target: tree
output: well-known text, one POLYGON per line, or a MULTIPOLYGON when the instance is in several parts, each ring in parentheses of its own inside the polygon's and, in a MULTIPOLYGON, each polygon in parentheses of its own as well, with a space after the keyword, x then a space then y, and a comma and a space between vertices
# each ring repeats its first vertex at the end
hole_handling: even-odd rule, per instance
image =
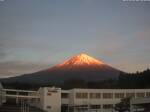
POLYGON ((121 102, 115 105, 115 110, 119 112, 127 112, 128 111, 129 112, 130 108, 130 98, 125 98, 121 100, 121 102))

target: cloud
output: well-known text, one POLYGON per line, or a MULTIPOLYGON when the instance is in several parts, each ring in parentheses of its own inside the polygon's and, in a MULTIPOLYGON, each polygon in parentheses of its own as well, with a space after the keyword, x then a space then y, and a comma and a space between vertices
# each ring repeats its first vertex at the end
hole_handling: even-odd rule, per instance
POLYGON ((51 66, 43 63, 34 63, 30 62, 16 61, 9 61, 7 62, 0 62, 0 77, 6 77, 19 75, 24 74, 36 72, 41 70, 46 69, 50 67, 51 66))
POLYGON ((145 29, 135 32, 130 40, 127 45, 128 47, 129 49, 130 47, 129 51, 135 52, 139 54, 139 53, 150 52, 150 29, 145 29))
POLYGON ((93 42, 91 41, 93 46, 91 47, 93 47, 92 50, 101 52, 102 54, 109 55, 113 55, 120 52, 120 50, 121 52, 123 48, 124 50, 125 45, 125 41, 126 41, 123 37, 122 39, 122 35, 119 34, 119 33, 111 31, 105 31, 103 32, 98 32, 95 39, 92 40, 94 40, 93 42))
POLYGON ((5 58, 6 54, 5 49, 4 51, 4 46, 2 40, 0 42, 0 60, 3 60, 5 58))
POLYGON ((150 46, 149 42, 150 44, 150 29, 145 29, 147 30, 140 31, 135 34, 135 38, 137 38, 135 41, 139 43, 148 44, 150 46))
POLYGON ((133 33, 131 38, 128 38, 128 42, 126 44, 122 52, 121 54, 120 52, 120 57, 118 57, 116 62, 114 62, 114 66, 115 66, 123 70, 130 72, 141 71, 145 69, 150 68, 150 57, 149 59, 150 55, 150 29, 143 29, 139 31, 133 33))
POLYGON ((93 3, 93 0, 83 0, 83 4, 89 5, 89 4, 93 3))
POLYGON ((4 59, 6 55, 5 50, 4 52, 2 48, 0 48, 0 60, 4 59))
MULTIPOLYGON (((59 53, 63 51, 61 47, 56 47, 55 42, 50 42, 50 40, 45 40, 41 38, 37 39, 33 38, 29 39, 25 38, 7 38, 3 39, 0 39, 0 62, 9 61, 13 60, 13 61, 17 60, 22 61, 26 60, 28 61, 35 62, 33 61, 40 62, 42 58, 43 59, 46 59, 51 56, 55 57, 55 53, 59 53)), ((52 60, 48 59, 50 60, 45 60, 48 61, 54 61, 51 59, 52 60)))
POLYGON ((113 66, 114 66, 119 69, 124 71, 125 72, 132 72, 130 73, 138 71, 142 71, 148 68, 149 67, 150 67, 148 60, 147 62, 145 62, 140 60, 140 57, 137 57, 135 61, 134 58, 130 56, 128 57, 123 58, 125 59, 118 59, 119 63, 118 62, 114 63, 113 62, 113 66))

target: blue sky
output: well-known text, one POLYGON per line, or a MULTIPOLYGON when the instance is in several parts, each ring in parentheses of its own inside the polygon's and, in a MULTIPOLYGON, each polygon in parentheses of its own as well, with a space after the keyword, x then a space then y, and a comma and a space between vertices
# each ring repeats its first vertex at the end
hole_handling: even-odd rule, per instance
POLYGON ((4 0, 0 2, 0 76, 4 77, 16 75, 38 71, 52 66, 63 61, 72 56, 81 53, 85 53, 94 57, 101 60, 110 65, 126 72, 135 72, 138 70, 140 71, 150 67, 150 12, 150 2, 124 2, 121 0, 4 0))

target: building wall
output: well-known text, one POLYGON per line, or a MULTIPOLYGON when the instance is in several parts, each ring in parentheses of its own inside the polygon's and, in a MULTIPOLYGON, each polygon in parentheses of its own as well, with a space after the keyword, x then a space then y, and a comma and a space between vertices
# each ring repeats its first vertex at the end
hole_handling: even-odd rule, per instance
MULTIPOLYGON (((150 89, 79 89, 63 90, 59 89, 61 88, 47 87, 43 87, 39 89, 36 95, 40 96, 38 97, 40 98, 33 98, 30 103, 32 105, 44 110, 48 112, 61 112, 61 108, 64 104, 65 107, 63 111, 64 112, 68 112, 68 110, 72 110, 69 112, 89 112, 87 111, 94 112, 112 112, 114 107, 116 103, 119 103, 122 98, 130 97, 131 96, 134 98, 138 98, 149 97, 150 99, 150 89), (33 103, 32 101, 33 99, 33 103)), ((136 103, 138 102, 135 99, 136 103)), ((0 99, 2 102, 3 100, 0 99)), ((146 101, 148 100, 143 100, 146 101)))
MULTIPOLYGON (((99 105, 101 108, 97 109, 96 110, 108 112, 112 112, 112 108, 114 107, 116 103, 119 103, 122 98, 125 98, 131 96, 135 98, 141 97, 145 97, 149 95, 150 95, 150 89, 73 89, 71 90, 67 90, 69 91, 68 94, 69 94, 68 99, 68 104, 70 107, 79 108, 75 106, 87 105, 87 108, 91 108, 92 107, 94 111, 94 109, 93 107, 97 106, 96 109, 99 105)), ((62 104, 66 104, 66 102, 63 102, 63 101, 67 101, 67 98, 62 98, 62 102, 62 104)))
POLYGON ((3 91, 2 92, 3 87, 1 83, 0 84, 0 106, 4 103, 6 102, 6 97, 4 95, 7 93, 3 91))
POLYGON ((45 88, 40 88, 39 93, 40 91, 40 103, 39 107, 44 110, 48 112, 61 112, 61 89, 59 88, 55 88, 43 87, 45 88))
POLYGON ((87 111, 94 112, 112 112, 114 111, 113 108, 117 102, 118 104, 122 98, 131 97, 135 98, 150 97, 150 89, 76 89, 66 90, 62 90, 59 88, 55 88, 45 87, 39 89, 40 100, 39 103, 36 103, 37 107, 47 111, 48 112, 61 112, 61 106, 65 106, 64 107, 62 112, 68 112, 68 110, 71 110, 73 112, 89 112, 87 111))
POLYGON ((144 112, 149 112, 150 110, 150 97, 147 97, 143 98, 131 98, 130 101, 130 112, 141 112, 141 110, 144 112))

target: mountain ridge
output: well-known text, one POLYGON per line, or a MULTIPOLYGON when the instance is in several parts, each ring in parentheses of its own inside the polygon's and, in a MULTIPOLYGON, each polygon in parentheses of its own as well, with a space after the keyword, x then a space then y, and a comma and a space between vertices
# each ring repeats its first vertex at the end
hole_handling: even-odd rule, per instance
POLYGON ((96 81, 108 79, 116 79, 118 76, 120 72, 121 71, 117 69, 110 66, 106 64, 102 61, 96 59, 86 54, 81 53, 81 54, 73 56, 74 57, 70 58, 62 63, 58 64, 53 67, 37 72, 23 75, 12 78, 8 78, 10 82, 12 80, 14 81, 30 83, 50 83, 48 82, 57 83, 62 83, 67 80, 75 78, 76 79, 82 79, 86 81, 96 81))

